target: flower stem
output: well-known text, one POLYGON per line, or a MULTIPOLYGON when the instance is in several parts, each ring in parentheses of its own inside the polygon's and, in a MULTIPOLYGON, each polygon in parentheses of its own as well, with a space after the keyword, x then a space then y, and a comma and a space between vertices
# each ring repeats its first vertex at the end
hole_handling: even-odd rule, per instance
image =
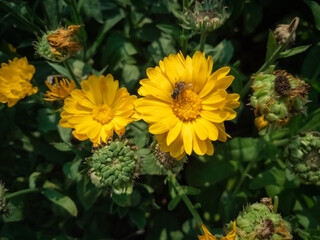
POLYGON ((170 171, 168 171, 168 179, 171 183, 175 190, 184 202, 187 207, 192 215, 195 221, 197 226, 201 226, 203 223, 203 222, 199 214, 196 209, 196 208, 192 203, 188 196, 186 194, 181 187, 174 174, 170 171))
POLYGON ((277 213, 278 206, 279 202, 279 197, 277 196, 275 196, 274 199, 273 212, 276 213, 277 213))
POLYGON ((67 59, 64 61, 63 62, 66 69, 67 67, 67 69, 71 76, 74 81, 75 81, 78 88, 81 88, 81 86, 80 82, 76 76, 75 75, 71 68, 69 63, 67 59))
POLYGON ((204 51, 205 41, 206 43, 207 32, 206 31, 202 31, 200 37, 200 49, 199 49, 202 53, 204 51))
POLYGON ((6 193, 6 198, 8 199, 16 197, 22 195, 30 193, 39 192, 42 190, 38 188, 34 188, 36 189, 24 189, 13 193, 7 194, 6 193))
POLYGON ((242 174, 240 179, 233 192, 233 196, 234 195, 238 192, 244 181, 247 175, 251 169, 253 165, 256 162, 253 160, 251 160, 247 166, 242 174))

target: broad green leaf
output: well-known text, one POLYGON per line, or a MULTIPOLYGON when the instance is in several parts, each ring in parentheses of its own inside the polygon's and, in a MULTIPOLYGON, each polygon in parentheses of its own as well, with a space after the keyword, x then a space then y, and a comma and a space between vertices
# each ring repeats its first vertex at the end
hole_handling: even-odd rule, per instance
POLYGON ((53 189, 47 188, 45 188, 42 192, 45 197, 52 202, 59 206, 63 208, 69 213, 73 216, 75 217, 78 215, 78 211, 76 206, 72 199, 69 197, 53 189))
POLYGON ((214 47, 213 47, 210 45, 206 44, 205 46, 205 50, 206 54, 211 55, 213 58, 213 63, 215 68, 216 68, 228 65, 228 64, 231 59, 232 58, 234 49, 232 44, 231 41, 225 40, 224 40, 219 43, 219 44, 214 47))
POLYGON ((141 207, 138 207, 134 208, 130 208, 129 213, 130 220, 137 225, 138 228, 141 229, 145 227, 146 223, 146 214, 145 210, 141 207))
POLYGON ((112 199, 118 206, 123 207, 134 207, 138 205, 141 200, 141 196, 139 192, 135 190, 134 190, 132 194, 129 195, 125 194, 114 194, 112 195, 112 199))
POLYGON ((90 177, 82 177, 80 181, 77 184, 77 192, 78 198, 84 208, 84 209, 89 210, 93 205, 96 201, 100 195, 100 191, 98 191, 97 187, 92 184, 89 178, 90 177))
POLYGON ((48 18, 47 19, 50 23, 52 29, 56 29, 60 23, 61 19, 61 13, 63 8, 63 4, 64 4, 63 0, 43 0, 42 3, 43 6, 45 11, 48 18))
POLYGON ((305 1, 305 2, 309 7, 311 10, 313 14, 316 28, 320 31, 320 6, 316 1, 306 0, 305 1))
POLYGON ((54 63, 47 61, 48 64, 60 74, 64 75, 65 76, 69 79, 72 79, 72 77, 66 68, 56 63, 54 63))
POLYGON ((92 17, 93 18, 98 22, 101 23, 103 23, 103 21, 101 9, 101 5, 99 0, 91 0, 89 1, 83 1, 83 6, 82 8, 85 14, 90 18, 92 17))
POLYGON ((273 167, 263 172, 258 174, 255 178, 253 178, 249 186, 249 188, 255 190, 255 189, 259 189, 265 187, 269 185, 273 185, 282 186, 284 185, 286 178, 285 171, 276 167, 273 167))
POLYGON ((180 36, 181 28, 178 27, 174 25, 164 24, 157 24, 156 27, 165 33, 171 36, 176 40, 178 41, 180 36))
POLYGON ((67 152, 71 150, 72 148, 71 144, 69 143, 70 144, 63 142, 56 142, 51 144, 58 150, 63 152, 67 152))
POLYGON ((16 198, 11 198, 9 202, 8 201, 8 206, 10 213, 10 215, 8 216, 2 215, 2 221, 5 222, 18 222, 24 220, 24 212, 23 214, 24 203, 23 198, 19 197, 14 197, 16 198))
POLYGON ((62 128, 59 124, 58 126, 58 131, 61 138, 65 143, 70 143, 70 139, 72 130, 71 128, 62 128))
POLYGON ((37 180, 39 177, 40 175, 41 177, 41 172, 33 172, 29 177, 29 187, 30 189, 34 189, 36 188, 36 184, 37 180))
POLYGON ((168 210, 171 211, 176 207, 181 200, 181 197, 177 195, 178 196, 176 196, 172 199, 170 201, 168 205, 168 210))
POLYGON ((79 172, 79 167, 83 160, 82 158, 78 157, 76 157, 73 161, 65 163, 63 166, 63 171, 66 177, 74 181, 79 181, 82 177, 82 176, 79 172))
POLYGON ((46 132, 54 130, 57 130, 58 120, 57 112, 54 110, 46 108, 41 108, 43 109, 39 109, 38 112, 37 118, 38 126, 39 131, 46 133, 46 132))
POLYGON ((312 130, 319 130, 320 128, 320 109, 315 110, 315 111, 308 115, 308 118, 306 122, 300 130, 300 132, 302 132, 312 130))
POLYGON ((272 55, 276 49, 277 45, 274 35, 273 31, 270 30, 269 32, 267 44, 267 49, 265 61, 267 61, 272 55))
POLYGON ((289 49, 280 53, 279 56, 279 58, 286 58, 292 56, 293 56, 302 52, 306 51, 311 45, 307 45, 305 46, 301 46, 289 49))
MULTIPOLYGON (((134 65, 127 64, 123 67, 122 74, 122 78, 124 82, 126 87, 128 90, 129 91, 133 88, 140 79, 140 72, 138 66, 134 65)), ((145 135, 146 137, 146 134, 145 135)))

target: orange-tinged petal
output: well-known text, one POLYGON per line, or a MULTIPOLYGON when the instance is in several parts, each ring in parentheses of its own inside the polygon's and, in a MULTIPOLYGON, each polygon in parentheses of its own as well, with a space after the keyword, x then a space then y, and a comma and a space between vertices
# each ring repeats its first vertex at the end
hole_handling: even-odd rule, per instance
POLYGON ((204 234, 203 236, 198 235, 198 239, 201 240, 216 240, 216 239, 210 232, 206 227, 205 225, 202 225, 202 227, 204 234))

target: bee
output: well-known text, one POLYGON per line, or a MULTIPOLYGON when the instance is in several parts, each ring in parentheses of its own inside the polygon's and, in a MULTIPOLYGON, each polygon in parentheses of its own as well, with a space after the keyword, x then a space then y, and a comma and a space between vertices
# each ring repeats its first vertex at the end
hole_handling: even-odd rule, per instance
POLYGON ((175 99, 184 91, 190 88, 192 85, 191 83, 187 84, 185 82, 181 81, 175 83, 175 87, 171 95, 172 98, 175 99))

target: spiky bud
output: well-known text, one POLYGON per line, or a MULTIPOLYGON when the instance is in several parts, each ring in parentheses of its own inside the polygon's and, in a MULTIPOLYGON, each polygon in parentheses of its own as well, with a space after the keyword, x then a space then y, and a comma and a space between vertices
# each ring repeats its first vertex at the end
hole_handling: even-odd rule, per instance
POLYGON ((293 76, 285 71, 278 70, 273 72, 273 65, 268 71, 260 73, 254 77, 254 80, 252 85, 253 93, 250 99, 250 104, 255 108, 256 124, 259 130, 260 131, 270 123, 275 123, 278 125, 286 124, 292 115, 305 111, 305 106, 308 101, 308 85, 301 79, 293 76))
MULTIPOLYGON (((289 240, 292 239, 292 235, 290 233, 290 228, 288 223, 283 220, 280 214, 274 213, 270 211, 269 207, 264 204, 260 203, 255 203, 246 207, 245 207, 243 211, 239 214, 236 220, 236 230, 237 228, 236 236, 236 240, 258 240, 281 239, 285 239, 289 240)), ((231 230, 233 226, 233 222, 230 222, 227 226, 227 230, 231 230)))
POLYGON ((299 18, 297 17, 295 17, 291 22, 290 24, 278 24, 274 32, 275 38, 278 44, 283 44, 287 41, 291 34, 291 37, 289 41, 289 44, 293 44, 295 40, 296 36, 296 34, 295 32, 299 23, 299 18))
POLYGON ((71 56, 76 54, 81 48, 81 46, 78 41, 76 34, 80 29, 81 25, 71 25, 66 29, 60 28, 56 30, 50 31, 45 32, 40 39, 38 37, 38 41, 33 44, 35 48, 37 53, 42 57, 46 59, 51 61, 60 62, 65 60, 71 56))
POLYGON ((307 184, 320 185, 320 132, 311 131, 310 132, 306 132, 294 137, 286 147, 284 154, 287 159, 287 163, 292 172, 299 176, 303 182, 307 184))
POLYGON ((8 203, 6 198, 5 195, 8 190, 7 190, 1 180, 0 182, 0 215, 3 215, 8 216, 9 214, 9 210, 7 204, 8 203))
POLYGON ((183 14, 179 15, 183 23, 182 25, 187 29, 190 29, 197 32, 210 32, 220 27, 224 23, 228 16, 226 12, 226 8, 223 4, 221 0, 205 0, 201 2, 197 0, 194 5, 192 10, 188 10, 183 14))
POLYGON ((109 141, 107 145, 101 147, 94 151, 93 155, 87 159, 88 164, 90 167, 89 173, 92 183, 96 185, 99 188, 106 187, 110 187, 114 193, 119 194, 131 194, 134 181, 134 179, 138 177, 140 168, 140 157, 137 153, 137 148, 130 146, 128 139, 123 141, 109 141))

